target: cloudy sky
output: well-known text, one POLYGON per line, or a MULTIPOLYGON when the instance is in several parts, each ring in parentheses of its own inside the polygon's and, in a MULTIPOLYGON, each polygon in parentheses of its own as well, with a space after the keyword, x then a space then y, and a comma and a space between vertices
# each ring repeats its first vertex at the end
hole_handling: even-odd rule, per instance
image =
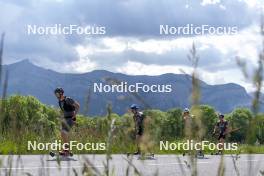
POLYGON ((247 62, 248 70, 252 70, 255 66, 261 46, 261 40, 259 33, 260 13, 264 3, 260 0, 162 0, 158 1, 148 0, 43 0, 0 0, 0 32, 5 32, 5 40, 4 63, 9 64, 23 59, 27 59, 40 66, 62 72, 87 72, 97 69, 101 69, 128 74, 138 74, 157 75, 165 73, 179 73, 183 70, 188 73, 191 71, 191 63, 186 59, 193 42, 195 43, 200 60, 199 65, 200 78, 210 84, 219 84, 233 82, 243 85, 249 91, 253 91, 250 82, 245 80, 236 63, 236 55, 247 62), (27 30, 27 25, 45 26, 54 26, 56 23, 65 26, 73 25, 105 27, 106 35, 64 35, 60 34, 54 35, 28 35, 27 30), (210 34, 200 35, 160 35, 160 25, 167 25, 176 27, 183 26, 194 24, 195 26, 208 25, 215 27, 237 27, 238 33, 234 35, 214 35, 210 34))

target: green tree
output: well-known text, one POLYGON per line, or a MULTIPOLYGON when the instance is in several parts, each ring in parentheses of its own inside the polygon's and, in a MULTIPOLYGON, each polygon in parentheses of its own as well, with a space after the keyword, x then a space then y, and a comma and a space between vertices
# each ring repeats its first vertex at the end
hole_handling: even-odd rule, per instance
POLYGON ((232 113, 227 116, 227 120, 229 121, 229 128, 234 129, 240 129, 231 133, 230 134, 230 138, 228 138, 232 141, 240 142, 244 142, 246 139, 247 134, 247 130, 249 126, 250 121, 253 117, 253 116, 252 112, 248 109, 244 108, 237 108, 239 109, 235 109, 232 113))
POLYGON ((183 124, 184 126, 182 115, 182 110, 180 109, 175 109, 177 108, 167 111, 165 118, 162 121, 162 136, 163 134, 165 138, 182 138, 183 136, 183 124))
POLYGON ((204 137, 207 138, 207 139, 212 137, 212 133, 215 125, 217 121, 217 115, 213 107, 212 107, 208 105, 202 105, 199 107, 201 111, 201 122, 203 127, 204 133, 204 137))

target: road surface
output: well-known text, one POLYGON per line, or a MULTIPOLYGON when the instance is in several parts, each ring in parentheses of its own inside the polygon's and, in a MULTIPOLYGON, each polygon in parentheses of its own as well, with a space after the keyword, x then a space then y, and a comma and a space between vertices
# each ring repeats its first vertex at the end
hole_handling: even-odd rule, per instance
MULTIPOLYGON (((68 159, 63 159, 60 161, 47 155, 23 155, 19 156, 15 155, 2 155, 0 158, 2 162, 0 169, 0 175, 41 175, 60 176, 83 175, 83 171, 93 173, 94 175, 98 175, 106 173, 106 155, 76 155, 68 159)), ((194 168, 190 163, 190 156, 172 155, 156 155, 154 159, 139 160, 136 156, 129 158, 125 155, 112 155, 112 157, 109 161, 109 175, 124 176, 128 173, 128 175, 135 175, 138 171, 140 175, 149 176, 157 174, 161 176, 173 176, 190 175, 194 168)), ((264 175, 264 154, 260 154, 256 155, 241 155, 238 157, 227 155, 223 155, 224 171, 226 176, 233 176, 238 174, 242 176, 264 175)), ((198 175, 203 176, 217 175, 219 166, 221 162, 221 156, 216 156, 206 155, 204 159, 197 159, 197 169, 198 175)))

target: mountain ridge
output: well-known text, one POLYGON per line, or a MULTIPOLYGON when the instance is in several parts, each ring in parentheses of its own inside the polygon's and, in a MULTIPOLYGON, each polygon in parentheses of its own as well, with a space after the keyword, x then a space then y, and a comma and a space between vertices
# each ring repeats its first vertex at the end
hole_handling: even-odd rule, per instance
MULTIPOLYGON (((23 95, 32 95, 37 97, 43 103, 51 105, 57 105, 57 101, 53 93, 54 89, 59 86, 65 89, 66 94, 81 102, 83 114, 88 109, 88 115, 102 115, 106 114, 106 110, 107 104, 111 103, 113 108, 113 112, 120 114, 124 114, 131 103, 136 103, 143 107, 147 104, 152 108, 163 110, 167 110, 176 107, 184 108, 190 106, 190 98, 192 86, 191 81, 191 75, 167 73, 160 75, 151 76, 145 75, 128 75, 121 73, 115 73, 105 70, 96 70, 89 72, 77 74, 63 73, 37 66, 27 59, 8 65, 3 65, 3 71, 8 70, 9 74, 8 88, 7 91, 8 95, 19 93, 23 95), (133 93, 97 93, 91 92, 91 88, 94 83, 99 82, 108 83, 104 81, 106 78, 110 78, 114 80, 128 82, 128 84, 134 84, 138 81, 148 85, 157 84, 171 84, 173 89, 172 93, 149 93, 139 92, 138 95, 142 100, 139 100, 133 93), (88 92, 90 92, 90 99, 89 104, 86 104, 87 100, 88 92), (141 102, 143 99, 146 103, 141 102)), ((216 108, 216 110, 223 112, 229 112, 238 107, 249 107, 252 99, 244 87, 238 84, 232 83, 213 85, 208 84, 200 79, 201 87, 201 104, 208 104, 216 108)))

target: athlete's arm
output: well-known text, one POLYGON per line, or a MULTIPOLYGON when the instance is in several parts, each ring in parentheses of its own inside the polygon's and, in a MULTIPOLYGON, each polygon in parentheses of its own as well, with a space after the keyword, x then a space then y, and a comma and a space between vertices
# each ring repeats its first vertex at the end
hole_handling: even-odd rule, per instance
POLYGON ((76 116, 80 108, 80 104, 76 101, 74 101, 73 105, 75 108, 75 114, 76 116))
POLYGON ((216 132, 216 127, 215 125, 213 132, 214 135, 216 132))
POLYGON ((218 125, 217 123, 214 127, 213 134, 215 134, 218 127, 218 125))
POLYGON ((224 133, 224 135, 227 134, 229 129, 228 122, 226 122, 226 127, 224 133))
POLYGON ((76 101, 68 97, 66 100, 67 103, 74 107, 74 113, 72 118, 75 122, 76 119, 76 116, 79 110, 80 106, 80 104, 76 101))

